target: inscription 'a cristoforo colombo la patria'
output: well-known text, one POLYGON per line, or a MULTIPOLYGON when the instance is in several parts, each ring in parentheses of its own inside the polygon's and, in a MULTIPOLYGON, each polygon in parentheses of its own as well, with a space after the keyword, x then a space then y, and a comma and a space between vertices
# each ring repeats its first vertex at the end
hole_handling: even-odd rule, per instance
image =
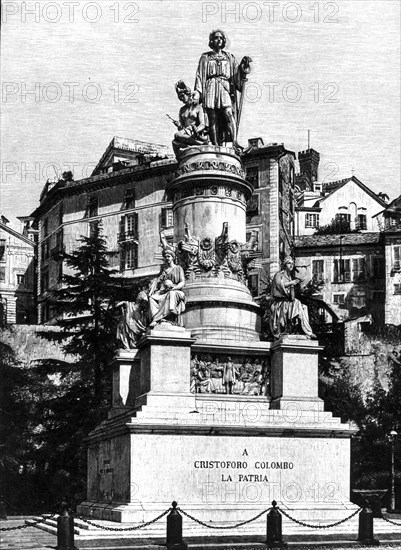
MULTIPOLYGON (((219 468, 226 469, 230 468, 237 469, 248 469, 248 463, 245 461, 201 461, 199 460, 194 462, 194 467, 202 469, 210 469, 219 468)), ((254 464, 254 469, 293 469, 293 462, 288 462, 284 461, 280 462, 275 461, 269 462, 256 461, 254 464)))
MULTIPOLYGON (((197 469, 228 469, 247 470, 249 466, 247 461, 206 461, 198 460, 194 462, 194 467, 197 469)), ((292 470, 294 466, 293 462, 281 461, 256 461, 251 467, 253 466, 255 470, 292 470)), ((267 482, 268 478, 267 475, 245 473, 247 474, 238 474, 238 482, 267 482)), ((220 481, 232 481, 231 475, 227 474, 226 477, 223 473, 220 481)))

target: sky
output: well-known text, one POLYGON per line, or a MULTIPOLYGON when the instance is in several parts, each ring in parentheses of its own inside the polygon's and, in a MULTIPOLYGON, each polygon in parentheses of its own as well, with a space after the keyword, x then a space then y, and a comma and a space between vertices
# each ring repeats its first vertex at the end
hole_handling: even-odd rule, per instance
POLYGON ((38 206, 40 193, 47 179, 61 176, 62 171, 71 169, 76 180, 89 176, 112 138, 118 136, 170 145, 175 129, 165 113, 177 118, 180 105, 173 85, 182 78, 192 88, 200 55, 207 50, 209 32, 219 27, 229 36, 226 49, 240 59, 247 54, 253 61, 245 96, 238 141, 246 146, 248 138, 261 136, 266 143, 284 143, 287 149, 296 152, 308 148, 307 131, 311 131, 311 146, 321 154, 319 180, 330 181, 354 175, 376 192, 383 191, 393 198, 400 194, 400 0, 316 0, 243 2, 187 0, 110 1, 106 0, 2 1, 1 71, 2 89, 1 116, 1 167, 0 210, 17 229, 16 216, 29 215, 38 206))

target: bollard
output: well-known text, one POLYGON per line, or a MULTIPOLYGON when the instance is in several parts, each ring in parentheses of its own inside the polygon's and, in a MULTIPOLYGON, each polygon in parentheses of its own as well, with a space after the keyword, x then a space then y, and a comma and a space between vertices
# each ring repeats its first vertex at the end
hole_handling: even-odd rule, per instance
POLYGON ((173 508, 167 517, 167 529, 166 546, 168 550, 187 550, 188 546, 182 539, 182 517, 176 508, 177 506, 177 502, 173 500, 172 504, 173 508))
POLYGON ((282 516, 277 508, 277 501, 272 501, 273 508, 267 515, 266 528, 267 536, 265 544, 266 544, 268 548, 287 548, 287 543, 283 542, 282 537, 282 516))
POLYGON ((5 520, 7 520, 7 513, 6 504, 4 500, 3 496, 0 496, 0 519, 5 520))
POLYGON ((60 514, 57 520, 57 550, 75 550, 74 539, 74 518, 69 514, 68 509, 68 505, 65 498, 64 498, 60 506, 60 514))
POLYGON ((378 540, 374 538, 374 515, 372 511, 369 506, 369 503, 366 499, 362 510, 359 515, 358 543, 359 541, 366 545, 370 545, 375 546, 380 544, 378 540))

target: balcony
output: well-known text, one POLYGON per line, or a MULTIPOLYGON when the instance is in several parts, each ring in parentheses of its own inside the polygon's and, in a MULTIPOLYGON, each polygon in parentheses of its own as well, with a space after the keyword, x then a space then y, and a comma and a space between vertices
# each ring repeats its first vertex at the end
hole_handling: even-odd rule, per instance
POLYGON ((139 241, 138 240, 138 233, 139 232, 135 231, 130 230, 132 231, 128 231, 120 232, 118 235, 118 243, 131 242, 139 241))

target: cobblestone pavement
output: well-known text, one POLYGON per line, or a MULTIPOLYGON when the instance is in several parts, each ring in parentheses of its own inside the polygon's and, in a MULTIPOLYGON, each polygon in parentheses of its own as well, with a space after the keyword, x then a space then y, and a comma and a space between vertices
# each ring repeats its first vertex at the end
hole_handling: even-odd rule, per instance
MULTIPOLYGON (((57 537, 40 529, 33 527, 28 527, 24 529, 9 531, 0 531, 0 546, 1 550, 40 550, 49 549, 54 550, 57 545, 57 537)), ((8 528, 26 524, 22 518, 17 520, 0 521, 0 528, 8 528)))

